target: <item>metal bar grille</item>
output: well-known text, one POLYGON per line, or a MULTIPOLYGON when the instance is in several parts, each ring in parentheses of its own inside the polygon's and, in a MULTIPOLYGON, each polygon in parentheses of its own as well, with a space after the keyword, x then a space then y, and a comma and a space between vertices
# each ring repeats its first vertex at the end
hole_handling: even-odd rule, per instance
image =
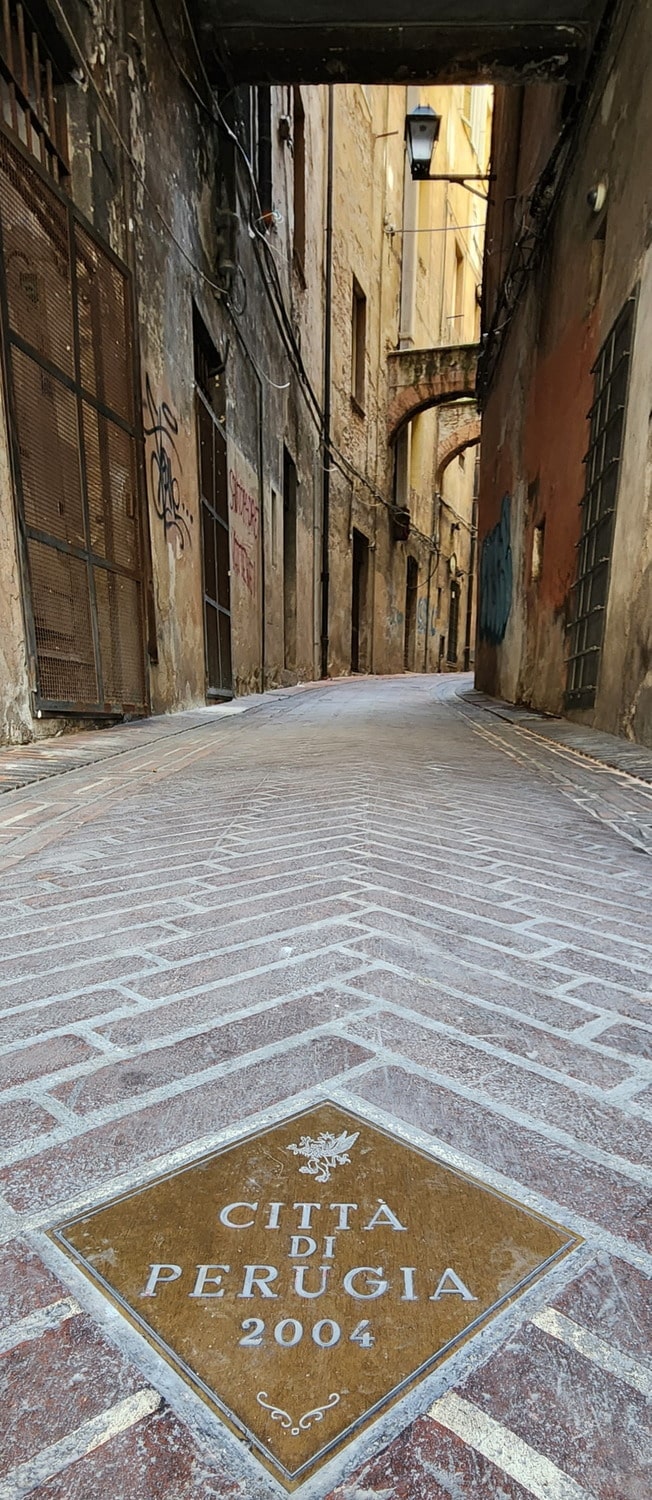
POLYGON ((566 705, 590 709, 595 701, 603 640, 615 515, 624 430, 636 301, 634 295, 628 299, 603 346, 593 371, 595 382, 595 396, 590 412, 590 444, 585 460, 586 472, 582 533, 578 546, 577 578, 573 588, 572 620, 570 625, 566 705))
POLYGON ((2 0, 2 25, 0 29, 0 116, 18 139, 54 179, 63 185, 69 176, 67 136, 64 113, 58 103, 56 90, 63 81, 51 58, 47 56, 37 32, 31 25, 22 5, 14 0, 2 0))
POLYGON ((133 368, 133 335, 128 271, 99 240, 41 166, 0 129, 0 282, 5 376, 12 447, 12 464, 25 575, 26 618, 35 674, 35 707, 41 711, 111 715, 147 711, 143 636, 139 485, 133 368))

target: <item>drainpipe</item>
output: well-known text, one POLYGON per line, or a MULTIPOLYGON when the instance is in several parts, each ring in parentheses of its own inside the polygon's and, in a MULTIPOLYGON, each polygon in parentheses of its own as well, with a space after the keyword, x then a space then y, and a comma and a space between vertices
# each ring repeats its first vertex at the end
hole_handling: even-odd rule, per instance
POLYGON ((472 622, 477 530, 477 523, 478 503, 474 500, 472 511, 472 526, 470 542, 469 565, 464 657, 464 671, 468 671, 470 667, 472 622))
MULTIPOLYGON (((399 331, 398 348, 403 349, 414 347, 414 333, 418 247, 418 235, 419 185, 413 181, 407 166, 407 152, 404 152, 403 228, 407 231, 402 238, 399 331)), ((406 89, 406 113, 410 113, 418 106, 421 95, 418 87, 411 86, 406 89)))
POLYGON ((324 391, 322 453, 322 467, 323 471, 322 494, 321 645, 321 677, 325 679, 328 675, 329 633, 329 542, 331 457, 330 453, 331 429, 332 306, 333 274, 333 188, 334 166, 334 84, 329 84, 328 90, 327 173, 325 295, 324 350, 324 391))

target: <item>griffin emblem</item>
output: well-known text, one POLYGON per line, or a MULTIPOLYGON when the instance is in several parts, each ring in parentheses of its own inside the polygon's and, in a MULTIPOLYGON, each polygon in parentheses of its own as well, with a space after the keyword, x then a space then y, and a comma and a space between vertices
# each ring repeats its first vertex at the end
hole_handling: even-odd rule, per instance
POLYGON ((359 1136, 359 1132, 350 1135, 345 1132, 336 1137, 332 1132, 322 1132, 317 1138, 301 1137, 298 1145, 290 1145, 287 1149, 295 1155, 306 1157, 306 1164, 300 1167, 300 1172, 313 1176, 318 1182, 325 1183, 330 1180, 331 1172, 337 1167, 351 1162, 349 1153, 359 1136))

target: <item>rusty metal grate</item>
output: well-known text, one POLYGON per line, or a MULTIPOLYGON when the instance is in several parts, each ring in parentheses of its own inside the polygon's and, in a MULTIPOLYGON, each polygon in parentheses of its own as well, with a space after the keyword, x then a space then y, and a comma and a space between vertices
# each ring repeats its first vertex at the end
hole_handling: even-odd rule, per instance
POLYGON ((76 274, 81 376, 84 386, 100 402, 128 422, 132 413, 133 395, 131 372, 125 352, 131 342, 128 284, 124 272, 113 264, 90 234, 75 223, 76 274))
POLYGON ((577 579, 573 587, 573 611, 570 633, 566 703, 569 707, 590 708, 595 703, 606 616, 611 555, 624 431, 636 305, 636 294, 626 302, 601 350, 594 369, 595 387, 594 401, 590 411, 590 445, 585 459, 586 471, 582 533, 578 547, 577 579))
POLYGON ((30 538, 27 543, 34 613, 34 623, 38 656, 40 693, 43 700, 64 700, 68 702, 93 703, 98 695, 88 570, 86 563, 80 558, 30 538))
POLYGON ((128 271, 80 219, 76 209, 35 162, 0 130, 0 268, 7 390, 14 482, 25 575, 26 618, 36 677, 35 707, 48 712, 115 714, 146 711, 140 524, 140 498, 135 409, 134 348, 128 271))

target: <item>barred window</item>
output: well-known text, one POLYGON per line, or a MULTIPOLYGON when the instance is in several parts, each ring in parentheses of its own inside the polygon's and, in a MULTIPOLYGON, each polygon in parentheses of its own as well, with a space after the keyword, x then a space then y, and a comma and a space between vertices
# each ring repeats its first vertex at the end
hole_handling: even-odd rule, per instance
POLYGON ((65 73, 73 62, 62 40, 53 31, 52 20, 41 0, 36 0, 28 9, 16 0, 2 0, 0 23, 0 118, 57 182, 65 186, 69 173, 65 99, 65 73), (44 30, 56 39, 59 56, 57 60, 44 39, 44 30), (45 30, 38 29, 39 18, 45 30))
POLYGON ((574 585, 566 700, 568 707, 589 708, 595 704, 608 594, 609 573, 622 449, 636 302, 635 293, 626 302, 601 350, 593 372, 595 379, 593 404, 590 410, 590 442, 586 459, 586 487, 582 503, 583 515, 582 535, 578 544, 577 578, 574 585))

